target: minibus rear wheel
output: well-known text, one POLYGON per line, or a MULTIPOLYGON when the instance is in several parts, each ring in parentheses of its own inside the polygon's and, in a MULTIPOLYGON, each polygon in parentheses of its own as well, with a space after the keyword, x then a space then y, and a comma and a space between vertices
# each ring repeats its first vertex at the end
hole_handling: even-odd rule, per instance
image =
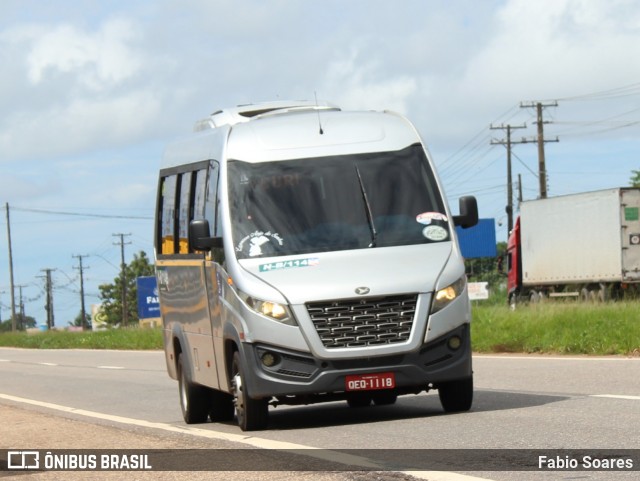
POLYGON ((268 421, 268 399, 252 399, 246 389, 245 377, 239 353, 237 351, 233 353, 232 372, 232 386, 233 398, 238 425, 244 431, 260 430, 266 428, 268 421))
POLYGON ((183 415, 184 421, 188 424, 202 423, 207 421, 211 404, 211 392, 209 388, 193 383, 190 378, 188 372, 184 368, 184 357, 181 352, 178 357, 177 369, 181 410, 183 415))

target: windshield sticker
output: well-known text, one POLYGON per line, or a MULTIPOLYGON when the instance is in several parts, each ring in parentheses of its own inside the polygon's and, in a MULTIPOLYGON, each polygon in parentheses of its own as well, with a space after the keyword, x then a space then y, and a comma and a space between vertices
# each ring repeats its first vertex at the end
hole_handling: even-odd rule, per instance
POLYGON ((259 271, 262 272, 292 268, 305 267, 315 266, 319 265, 319 258, 306 258, 304 259, 295 259, 286 261, 282 261, 264 264, 259 265, 259 271))
POLYGON ((432 241, 445 241, 448 237, 448 231, 444 228, 440 226, 436 225, 432 225, 424 228, 422 232, 425 238, 432 241))
POLYGON ((419 224, 427 225, 431 224, 434 220, 445 221, 443 222, 448 222, 448 218, 443 214, 436 212, 425 212, 417 215, 416 220, 419 224))
POLYGON ((244 237, 238 244, 236 248, 236 252, 243 252, 248 246, 248 255, 251 257, 255 257, 263 255, 263 245, 275 242, 280 246, 283 246, 284 241, 278 233, 256 231, 244 237))

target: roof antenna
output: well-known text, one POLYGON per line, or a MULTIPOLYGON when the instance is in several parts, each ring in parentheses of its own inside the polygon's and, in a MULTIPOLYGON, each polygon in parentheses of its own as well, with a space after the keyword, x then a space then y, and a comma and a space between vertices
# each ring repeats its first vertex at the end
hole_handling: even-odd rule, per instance
POLYGON ((324 134, 324 130, 323 132, 321 121, 319 108, 316 91, 314 91, 315 100, 316 104, 316 109, 318 117, 319 130, 319 134, 322 135, 324 134))

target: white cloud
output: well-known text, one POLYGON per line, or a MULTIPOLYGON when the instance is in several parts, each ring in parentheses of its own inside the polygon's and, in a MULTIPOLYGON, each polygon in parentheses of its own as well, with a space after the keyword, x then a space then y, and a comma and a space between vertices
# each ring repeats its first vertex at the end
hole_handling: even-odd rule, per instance
POLYGON ((0 35, 0 53, 14 61, 9 72, 13 79, 23 76, 21 84, 14 80, 4 82, 11 89, 0 93, 0 103, 7 111, 0 120, 0 159, 13 160, 73 154, 89 149, 121 145, 144 136, 161 117, 162 94, 155 91, 148 78, 142 76, 145 66, 143 59, 152 59, 152 55, 142 55, 135 32, 139 30, 133 21, 121 19, 107 19, 94 30, 89 31, 66 23, 50 26, 23 25, 7 30, 0 35), (22 62, 21 67, 15 65, 16 61, 22 62))
POLYGON ((129 45, 135 36, 135 26, 129 21, 116 19, 107 21, 97 32, 83 31, 72 25, 60 25, 42 32, 36 36, 32 36, 30 52, 27 57, 28 77, 33 84, 39 84, 59 74, 72 74, 78 84, 91 91, 102 91, 116 86, 139 72, 141 65, 138 53, 129 45))
POLYGON ((407 103, 416 90, 417 83, 415 78, 405 75, 396 75, 385 72, 383 67, 380 63, 362 61, 355 50, 347 57, 333 62, 328 66, 323 83, 322 91, 343 109, 388 109, 403 113, 407 113, 407 103))
POLYGON ((161 100, 150 91, 133 91, 107 98, 78 97, 63 105, 51 105, 35 115, 24 112, 14 114, 4 127, 0 136, 0 149, 7 160, 12 160, 42 156, 57 156, 76 153, 85 150, 104 148, 133 141, 144 135, 152 124, 162 117, 161 100))
POLYGON ((628 1, 606 2, 591 0, 544 0, 533 2, 525 0, 511 0, 498 14, 497 29, 493 38, 486 48, 469 63, 464 81, 461 86, 467 95, 479 89, 491 94, 489 98, 492 102, 499 96, 523 96, 548 98, 594 91, 611 86, 613 72, 619 72, 619 83, 630 82, 640 76, 640 64, 629 60, 640 56, 639 29, 637 3, 628 1))

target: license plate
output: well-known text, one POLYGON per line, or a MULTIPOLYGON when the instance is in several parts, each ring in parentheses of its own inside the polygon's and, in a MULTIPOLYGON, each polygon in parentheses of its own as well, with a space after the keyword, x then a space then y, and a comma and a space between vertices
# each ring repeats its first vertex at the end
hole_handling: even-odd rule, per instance
POLYGON ((345 387, 346 391, 360 391, 384 389, 391 389, 395 387, 395 376, 393 372, 387 372, 385 373, 379 373, 360 375, 347 375, 345 381, 345 387))

